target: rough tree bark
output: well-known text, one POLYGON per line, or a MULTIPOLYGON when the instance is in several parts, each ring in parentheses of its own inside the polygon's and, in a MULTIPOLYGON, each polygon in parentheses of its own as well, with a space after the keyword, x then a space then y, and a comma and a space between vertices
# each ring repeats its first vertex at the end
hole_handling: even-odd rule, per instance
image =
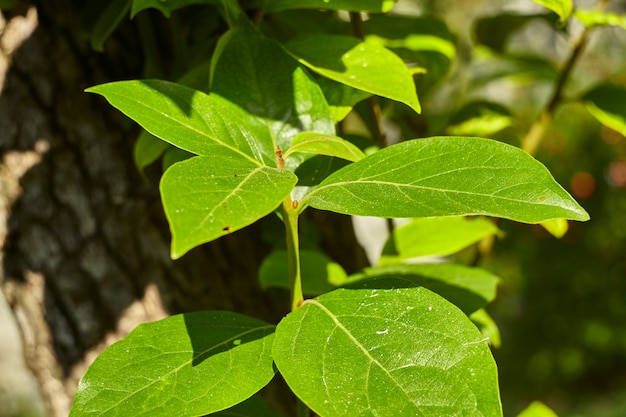
POLYGON ((191 253, 179 262, 173 263, 168 256, 169 237, 154 183, 147 183, 137 174, 132 162, 132 141, 137 132, 126 127, 128 123, 101 100, 82 91, 88 86, 117 79, 140 76, 135 43, 126 38, 112 39, 104 56, 93 52, 86 41, 74 11, 82 7, 79 1, 42 1, 37 4, 25 4, 5 14, 2 35, 2 88, 0 98, 1 209, 0 238, 2 253, 2 289, 19 323, 24 340, 27 362, 39 383, 50 416, 67 416, 77 381, 93 358, 108 344, 127 333, 139 322, 161 318, 169 313, 201 309, 232 309, 272 321, 278 309, 259 289, 254 279, 259 260, 266 250, 255 238, 255 230, 245 231, 191 253))
MULTIPOLYGON (((249 228, 193 251, 177 262, 169 260, 169 236, 154 182, 148 183, 137 174, 132 161, 132 143, 137 133, 126 119, 97 97, 83 93, 84 88, 103 82, 140 76, 139 45, 131 25, 108 42, 105 55, 90 49, 75 12, 84 2, 76 0, 43 1, 26 3, 3 13, 0 28, 0 286, 18 322, 24 343, 26 360, 38 382, 49 416, 67 416, 78 380, 94 357, 111 343, 128 333, 136 324, 177 312, 204 309, 231 309, 276 323, 285 312, 289 301, 278 302, 272 293, 261 292, 256 281, 257 267, 269 248, 260 242, 258 227, 249 228)), ((321 219, 334 233, 350 224, 345 220, 325 217, 321 219)), ((329 239, 338 255, 346 246, 334 236, 329 239)))

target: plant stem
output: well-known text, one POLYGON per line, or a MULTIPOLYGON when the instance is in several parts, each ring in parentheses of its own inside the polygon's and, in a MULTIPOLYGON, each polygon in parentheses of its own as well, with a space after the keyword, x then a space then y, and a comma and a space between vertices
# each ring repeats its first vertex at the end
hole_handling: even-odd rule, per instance
MULTIPOLYGON (((562 69, 557 80, 551 97, 543 111, 530 128, 527 134, 522 140, 521 145, 522 149, 532 155, 535 154, 540 145, 543 138, 544 134, 548 127, 557 108, 563 102, 563 93, 564 87, 568 80, 575 65, 583 51, 592 28, 585 28, 581 35, 574 44, 571 54, 562 69)), ((607 6, 608 0, 603 0, 598 4, 597 9, 600 10, 607 6)))
MULTIPOLYGON (((378 145, 382 148, 388 145, 380 127, 380 116, 381 112, 380 105, 376 96, 372 96, 367 99, 367 109, 370 122, 370 127, 373 138, 378 145)), ((365 31, 361 12, 350 12, 350 20, 352 24, 353 32, 355 36, 362 40, 365 40, 365 31)))
POLYGON ((299 308, 303 301, 303 296, 301 280, 301 274, 299 250, 298 220, 299 212, 297 205, 298 202, 288 197, 283 203, 283 209, 284 221, 286 229, 286 239, 288 258, 289 279, 291 296, 291 312, 299 308))

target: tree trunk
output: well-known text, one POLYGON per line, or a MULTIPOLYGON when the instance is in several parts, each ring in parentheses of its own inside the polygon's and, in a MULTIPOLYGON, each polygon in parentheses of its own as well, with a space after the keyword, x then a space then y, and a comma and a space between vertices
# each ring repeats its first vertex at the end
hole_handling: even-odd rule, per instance
POLYGON ((82 92, 88 86, 119 79, 140 77, 140 54, 131 23, 109 41, 105 55, 92 51, 74 12, 82 7, 82 1, 57 1, 21 5, 5 13, 0 26, 0 161, 0 241, 1 257, 0 284, 21 329, 27 363, 38 382, 50 416, 67 416, 78 379, 92 360, 107 345, 128 333, 137 324, 178 312, 205 309, 229 309, 274 322, 284 310, 259 289, 255 277, 260 260, 269 250, 258 240, 259 230, 247 229, 196 250, 174 263, 169 258, 169 236, 154 181, 147 182, 139 176, 132 162, 132 147, 137 131, 129 126, 128 120, 107 105, 101 98, 82 92))

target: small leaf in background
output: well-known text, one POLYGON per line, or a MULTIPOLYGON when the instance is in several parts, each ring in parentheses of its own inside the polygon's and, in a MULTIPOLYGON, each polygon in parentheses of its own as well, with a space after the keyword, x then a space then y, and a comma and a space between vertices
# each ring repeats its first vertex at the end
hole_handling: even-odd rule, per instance
POLYGON ((541 19, 556 27, 556 20, 554 15, 550 13, 532 14, 523 15, 521 14, 503 13, 478 19, 474 25, 474 39, 476 43, 484 45, 500 53, 504 52, 509 39, 514 33, 530 22, 537 19, 541 19), (498 33, 498 37, 493 35, 498 33))
POLYGON ((136 167, 142 172, 149 165, 156 161, 170 146, 167 142, 165 142, 143 130, 140 134, 134 147, 134 159, 136 167))
POLYGON ((479 415, 497 417, 502 415, 497 380, 497 370, 488 345, 480 333, 462 311, 444 299, 424 287, 387 290, 358 290, 340 289, 305 302, 299 309, 287 315, 277 326, 273 352, 275 363, 288 385, 303 402, 321 417, 372 415, 383 417, 411 416, 448 417, 452 415, 479 415))
POLYGON ((499 329, 497 325, 490 315, 483 309, 480 309, 475 311, 469 315, 470 320, 475 323, 481 332, 489 341, 490 345, 496 348, 501 348, 501 337, 499 329))
POLYGON ((578 20, 582 22, 585 27, 590 28, 600 26, 617 26, 626 29, 626 15, 619 15, 615 13, 592 10, 576 9, 573 14, 578 20))
POLYGON ((364 91, 406 104, 415 111, 419 113, 421 109, 417 96, 412 75, 403 61, 395 54, 382 46, 367 42, 362 42, 356 38, 318 33, 299 36, 289 41, 285 46, 300 62, 316 72, 333 80, 364 91))
POLYGON ((505 78, 513 81, 519 86, 534 84, 544 81, 553 82, 557 77, 559 72, 555 64, 545 58, 536 56, 522 55, 508 53, 503 56, 497 54, 486 48, 479 48, 475 49, 476 63, 473 68, 472 81, 472 85, 476 88, 494 81, 500 81, 505 78))
POLYGON ((602 124, 626 136, 626 86, 609 83, 604 83, 594 87, 582 97, 588 111, 602 124))
POLYGON ((488 137, 512 125, 513 123, 513 118, 509 111, 501 105, 496 103, 485 101, 474 101, 466 104, 452 116, 446 131, 448 134, 458 136, 469 136, 488 137))
POLYGON ((339 158, 354 162, 364 158, 365 154, 361 150, 351 143, 337 136, 332 135, 328 135, 312 132, 302 132, 295 136, 291 146, 284 154, 285 160, 293 153, 299 152, 330 156, 339 158))
POLYGON ((275 412, 270 408, 265 400, 259 395, 253 395, 249 399, 226 410, 211 414, 210 417, 284 417, 283 415, 275 412))
POLYGON ((397 0, 264 0, 264 5, 263 9, 264 13, 274 13, 280 11, 292 9, 324 9, 337 10, 360 11, 374 13, 387 13, 394 5, 397 0))
POLYGON ((364 269, 362 272, 349 276, 345 285, 351 288, 387 289, 396 288, 406 288, 422 286, 438 294, 454 304, 467 314, 473 313, 495 299, 499 278, 485 270, 461 265, 440 263, 442 264, 417 264, 386 266, 377 266, 364 269))
POLYGON ((162 171, 164 172, 171 166, 178 162, 182 162, 183 161, 191 158, 195 156, 195 155, 188 152, 179 148, 172 146, 170 146, 163 155, 162 162, 162 171))
MULTIPOLYGON (((272 149, 272 154, 278 145, 285 151, 290 147, 293 137, 302 130, 328 134, 335 134, 334 121, 322 91, 295 59, 286 52, 280 45, 264 36, 249 22, 245 21, 224 35, 219 42, 213 59, 214 65, 211 77, 211 95, 217 94, 244 109, 262 125, 265 131, 264 136, 255 138, 265 148, 272 149)), ((295 165, 286 167, 293 170, 299 161, 293 161, 295 165)))
POLYGON ((85 91, 102 95, 115 107, 134 120, 150 133, 163 140, 189 152, 200 155, 210 155, 217 151, 222 155, 228 148, 233 158, 239 158, 275 166, 275 150, 266 144, 273 142, 265 128, 245 111, 227 100, 217 95, 208 95, 199 91, 171 82, 156 80, 133 80, 104 84, 89 88, 85 91))
POLYGON ((543 403, 536 401, 534 401, 525 409, 516 416, 519 417, 558 417, 556 413, 543 403))
POLYGON ((221 0, 133 0, 132 6, 131 17, 133 17, 141 11, 149 8, 153 8, 162 12, 164 16, 169 18, 172 11, 194 4, 217 4, 221 0))
POLYGON ((456 36, 451 33, 444 21, 432 16, 414 17, 373 15, 364 23, 367 42, 375 43, 390 49, 403 59, 411 69, 421 69, 426 72, 414 78, 418 94, 423 94, 440 81, 448 74, 452 63, 456 56, 456 36))
POLYGON ((371 96, 372 94, 356 89, 324 77, 318 76, 316 80, 317 84, 320 86, 327 101, 335 123, 338 123, 346 117, 357 103, 371 96))
POLYGON ((188 313, 172 316, 157 322, 140 325, 125 338, 109 347, 95 360, 79 383, 70 416, 128 416, 151 415, 179 417, 202 415, 222 410, 237 404, 251 396, 267 384, 275 376, 271 352, 274 335, 274 326, 247 316, 225 311, 188 313))
POLYGON ((455 217, 423 218, 417 218, 395 229, 384 246, 380 262, 386 263, 424 256, 443 256, 455 253, 479 241, 488 236, 499 233, 496 225, 488 219, 480 217, 471 219, 463 217, 454 216, 455 217))
POLYGON ((572 4, 572 0, 531 0, 534 2, 556 13, 559 17, 561 22, 563 23, 567 21, 572 13, 573 6, 572 4))
POLYGON ((590 218, 585 210, 555 181, 550 173, 544 166, 521 149, 488 139, 464 137, 434 137, 407 141, 383 149, 332 174, 306 196, 302 202, 318 209, 353 215, 403 218, 466 215, 485 215, 504 218, 525 223, 536 223, 557 218, 585 221, 590 218))
POLYGON ((131 5, 131 0, 113 0, 107 4, 104 10, 99 16, 91 32, 91 45, 94 50, 101 52, 104 50, 104 43, 118 26, 124 18, 128 15, 131 5))
MULTIPOLYGON (((300 252, 302 287, 305 295, 318 295, 332 290, 346 282, 347 275, 343 268, 323 253, 318 251, 303 249, 300 252)), ((259 271, 259 279, 262 288, 273 287, 289 288, 288 256, 286 250, 276 250, 264 259, 259 271)))
POLYGON ((569 227, 567 219, 554 219, 539 223, 551 234, 556 238, 560 238, 564 236, 567 232, 569 227))
POLYGON ((253 162, 233 158, 227 153, 218 154, 219 147, 212 156, 195 157, 171 166, 163 175, 160 187, 163 204, 172 234, 171 257, 176 260, 192 248, 238 230, 251 224, 275 210, 288 195, 297 182, 297 177, 289 171, 257 165, 253 162))

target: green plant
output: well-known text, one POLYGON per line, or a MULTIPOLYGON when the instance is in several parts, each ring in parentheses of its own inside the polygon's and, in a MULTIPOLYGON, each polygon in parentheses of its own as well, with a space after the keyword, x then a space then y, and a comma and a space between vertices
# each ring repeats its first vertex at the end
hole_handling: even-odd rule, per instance
MULTIPOLYGON (((428 92, 444 75, 455 52, 450 36, 438 22, 423 21, 425 32, 394 40, 391 33, 406 23, 402 18, 378 17, 367 23, 375 35, 365 40, 360 12, 386 13, 395 2, 379 0, 362 1, 268 0, 255 8, 277 18, 264 28, 255 14, 251 20, 235 1, 211 1, 229 27, 214 45, 210 62, 195 62, 179 83, 156 80, 114 82, 90 88, 146 129, 137 146, 137 165, 143 167, 165 152, 168 167, 159 186, 172 234, 171 257, 177 259, 194 247, 232 233, 276 212, 285 226, 285 247, 272 252, 260 274, 266 285, 286 285, 291 291, 291 311, 276 326, 232 312, 216 311, 183 314, 141 326, 105 351, 92 365, 80 383, 71 415, 204 415, 229 409, 238 415, 273 415, 255 394, 279 372, 300 401, 299 415, 308 415, 307 407, 321 416, 365 415, 398 416, 502 415, 496 369, 489 345, 490 320, 482 308, 495 298, 497 278, 485 270, 458 264, 409 264, 402 261, 421 255, 449 255, 499 231, 482 215, 562 229, 565 219, 583 221, 590 217, 553 178, 543 165, 519 148, 493 140, 466 136, 438 136, 409 140, 387 146, 379 128, 375 95, 421 112, 413 76, 427 72, 418 82, 418 91, 428 92), (393 231, 380 263, 349 277, 319 251, 300 249, 298 222, 305 209, 328 210, 342 214, 416 219, 393 231), (287 39, 274 26, 289 9, 350 10, 356 36, 348 36, 339 30, 313 30, 287 39), (355 107, 368 122, 375 142, 356 140, 336 128, 355 107), (421 65, 411 69, 391 49, 394 45, 421 65), (322 293, 314 298, 305 298, 304 293, 322 293)), ((481 103, 459 114, 455 129, 465 133, 479 123, 486 135, 510 122, 502 107, 481 103)), ((135 1, 112 2, 108 12, 118 17, 154 6, 165 14, 200 1, 135 1)), ((524 143, 527 150, 534 150, 560 98, 561 87, 524 143)), ((604 86, 586 95, 595 109, 615 124, 614 112, 601 110, 604 86)), ((311 11, 289 17, 306 23, 310 12, 321 25, 331 13, 311 11)), ((570 10, 556 8, 563 22, 571 14, 571 2, 562 1, 570 10)), ((104 28, 97 44, 111 31, 104 28)))

